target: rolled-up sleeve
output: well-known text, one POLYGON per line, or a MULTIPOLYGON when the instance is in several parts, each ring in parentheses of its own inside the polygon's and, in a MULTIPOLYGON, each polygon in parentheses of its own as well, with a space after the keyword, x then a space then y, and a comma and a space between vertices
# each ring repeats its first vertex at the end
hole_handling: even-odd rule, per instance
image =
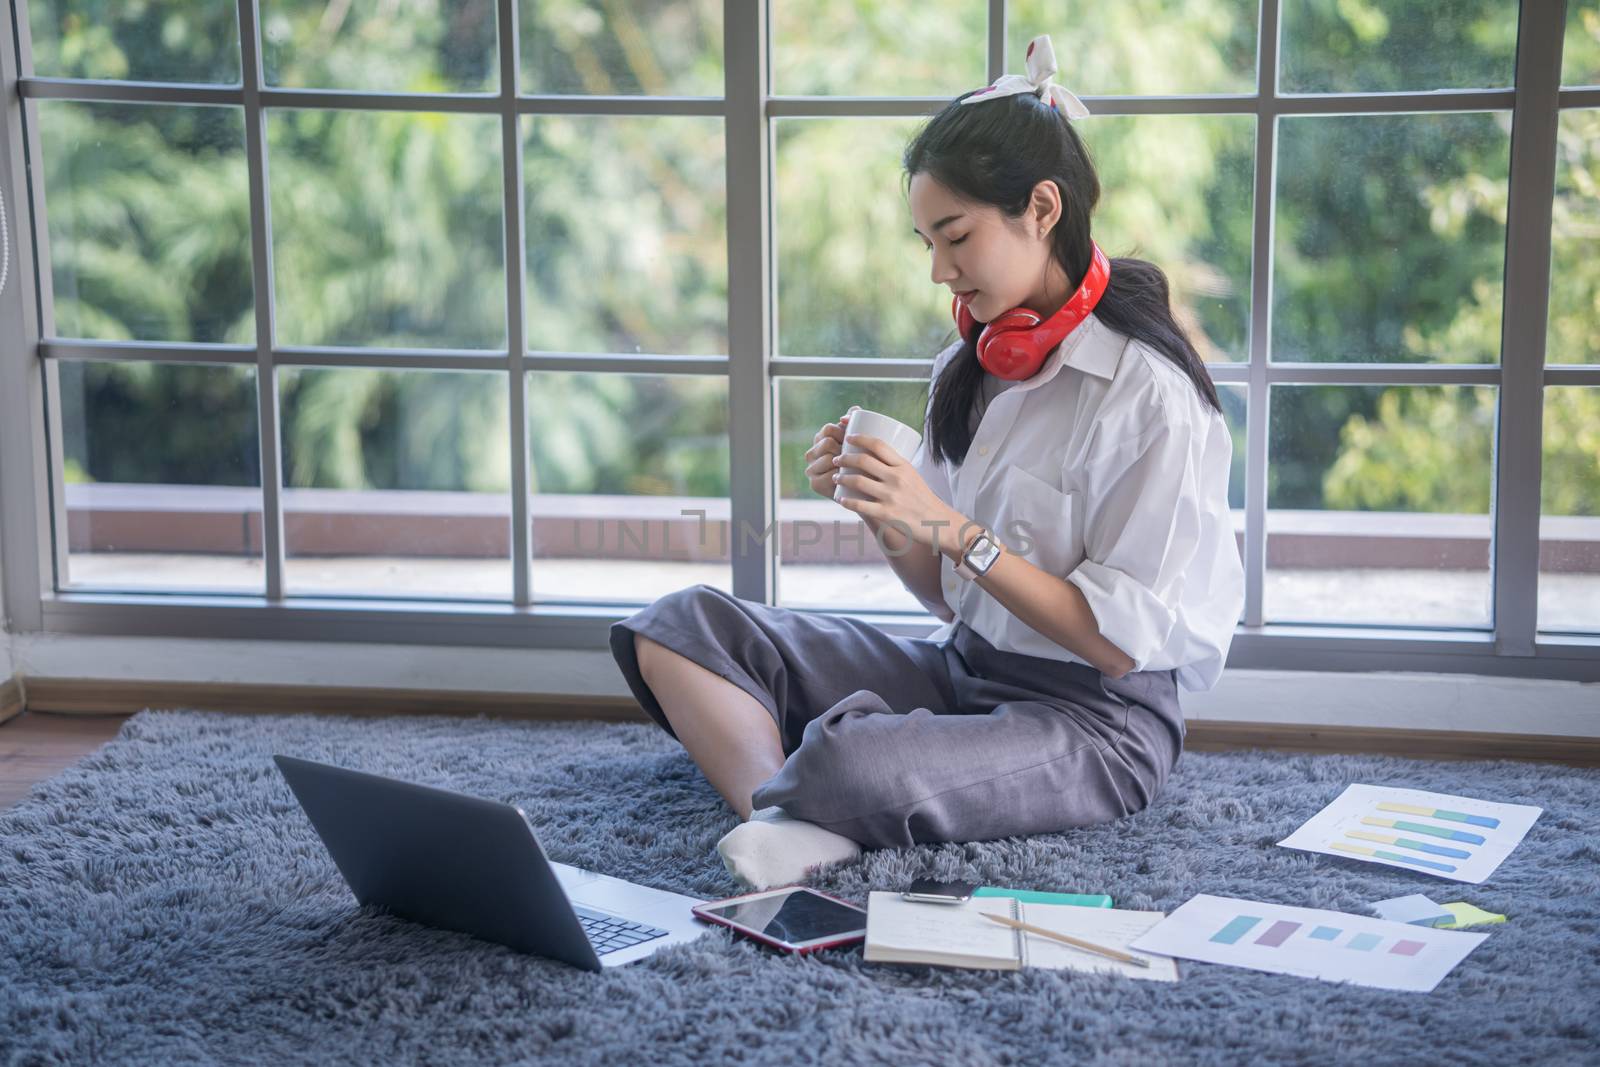
POLYGON ((1086 597, 1102 635, 1129 656, 1140 671, 1167 645, 1178 619, 1186 575, 1200 545, 1204 504, 1199 463, 1205 429, 1162 422, 1132 440, 1116 443, 1090 458, 1080 473, 1085 487, 1084 560, 1067 577, 1086 597))
POLYGON ((922 442, 909 461, 932 492, 947 504, 952 503, 952 489, 943 463, 930 454, 926 431, 922 442))
MULTIPOLYGON (((929 427, 931 408, 931 395, 925 411, 921 442, 908 461, 931 491, 944 502, 953 506, 954 498, 953 489, 944 462, 931 453, 929 442, 929 427)), ((934 603, 908 587, 908 590, 936 617, 947 622, 955 618, 953 608, 941 587, 938 591, 940 599, 934 603)), ((936 381, 945 363, 959 347, 958 343, 947 348, 935 359, 931 379, 936 381)), ((941 575, 946 564, 941 558, 941 575)))
MULTIPOLYGON (((947 504, 953 504, 952 488, 944 464, 930 453, 926 421, 925 422, 922 442, 910 459, 911 464, 931 491, 947 504)), ((944 621, 954 618, 953 610, 941 588, 940 600, 935 604, 907 586, 908 590, 936 617, 944 621)))
MULTIPOLYGON (((943 462, 929 453, 929 427, 933 399, 931 390, 925 409, 921 443, 909 461, 932 492, 947 504, 953 504, 953 490, 943 462)), ((954 356, 961 346, 958 342, 949 346, 936 356, 933 363, 929 382, 936 382, 948 361, 954 356)))

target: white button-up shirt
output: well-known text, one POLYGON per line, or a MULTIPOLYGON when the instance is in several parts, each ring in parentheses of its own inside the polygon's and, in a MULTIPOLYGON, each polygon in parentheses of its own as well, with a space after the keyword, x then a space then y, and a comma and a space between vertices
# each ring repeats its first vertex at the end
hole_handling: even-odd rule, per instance
MULTIPOLYGON (((962 514, 992 530, 1005 546, 1041 569, 1075 584, 1084 593, 1102 634, 1134 660, 1136 670, 1177 669, 1179 682, 1188 690, 1210 689, 1220 676, 1243 601, 1243 572, 1226 500, 1233 443, 1221 414, 1205 403, 1186 374, 1159 352, 1108 327, 1092 314, 1057 346, 1036 375, 998 390, 981 417, 965 462, 956 467, 928 455, 928 433, 911 461, 932 491, 962 514)), ((945 600, 956 617, 1001 650, 1074 662, 1086 662, 1021 621, 976 582, 959 578, 950 559, 941 553, 941 582, 945 600)), ((934 359, 933 380, 961 347, 958 341, 934 359)), ((953 622, 929 635, 937 641, 949 636, 953 622)))

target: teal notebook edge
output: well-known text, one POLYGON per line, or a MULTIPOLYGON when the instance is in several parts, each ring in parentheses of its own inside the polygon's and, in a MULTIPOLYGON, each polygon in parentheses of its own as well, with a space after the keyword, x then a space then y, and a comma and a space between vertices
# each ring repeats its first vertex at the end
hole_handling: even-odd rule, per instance
POLYGON ((989 886, 981 886, 973 891, 973 897, 1011 897, 1023 902, 1072 905, 1090 907, 1109 908, 1113 906, 1112 897, 1104 894, 1081 894, 1059 893, 1013 889, 989 886))

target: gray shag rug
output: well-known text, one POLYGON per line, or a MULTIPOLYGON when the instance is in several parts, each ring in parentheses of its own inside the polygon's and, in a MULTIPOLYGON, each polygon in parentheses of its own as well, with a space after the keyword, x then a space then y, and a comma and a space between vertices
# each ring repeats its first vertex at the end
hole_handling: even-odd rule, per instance
POLYGON ((229 1063, 937 1064, 1156 1063, 1552 1064, 1600 1061, 1600 846, 1600 772, 1515 762, 1428 762, 1379 757, 1189 753, 1152 809, 1108 826, 1030 838, 876 851, 816 873, 809 883, 864 905, 870 889, 900 890, 922 874, 1010 886, 1112 893, 1119 907, 1170 910, 1200 891, 1363 913, 1370 901, 1410 893, 1468 901, 1510 917, 1431 994, 1396 993, 1189 962, 1176 985, 1062 971, 990 972, 864 964, 859 945, 798 958, 777 954, 724 930, 599 975, 358 907, 270 758, 283 752, 522 805, 552 858, 707 899, 737 893, 713 846, 738 821, 679 746, 654 724, 550 723, 459 717, 264 716, 149 710, 131 718, 113 740, 0 815, 0 1061, 6 1064, 229 1063), (1422 788, 1545 807, 1530 835, 1484 886, 1466 886, 1378 866, 1278 848, 1273 844, 1354 781, 1422 788))

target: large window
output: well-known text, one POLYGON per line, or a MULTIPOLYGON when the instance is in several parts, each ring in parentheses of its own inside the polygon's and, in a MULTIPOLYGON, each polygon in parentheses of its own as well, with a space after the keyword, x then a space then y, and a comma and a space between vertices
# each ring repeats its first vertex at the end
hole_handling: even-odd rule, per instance
POLYGON ((1110 253, 1152 259, 1170 276, 1174 307, 1217 380, 1236 449, 1230 500, 1248 584, 1235 665, 1376 666, 1591 677, 1600 672, 1600 274, 1600 4, 1592 0, 1135 0, 1113 5, 1076 0, 648 0, 398 0, 379 11, 329 0, 7 0, 19 96, 1 173, 33 315, 0 298, 37 390, 0 392, 0 438, 25 445, 40 490, 4 502, 40 550, 8 545, 6 590, 51 629, 601 646, 609 621, 690 582, 797 609, 858 612, 907 634, 932 625, 858 521, 805 486, 800 457, 820 425, 857 403, 921 423, 931 356, 954 337, 947 301, 911 228, 899 167, 905 141, 945 99, 1017 69, 1027 39, 1051 33, 1065 83, 1094 111, 1079 123, 1103 183, 1093 231, 1110 253))

